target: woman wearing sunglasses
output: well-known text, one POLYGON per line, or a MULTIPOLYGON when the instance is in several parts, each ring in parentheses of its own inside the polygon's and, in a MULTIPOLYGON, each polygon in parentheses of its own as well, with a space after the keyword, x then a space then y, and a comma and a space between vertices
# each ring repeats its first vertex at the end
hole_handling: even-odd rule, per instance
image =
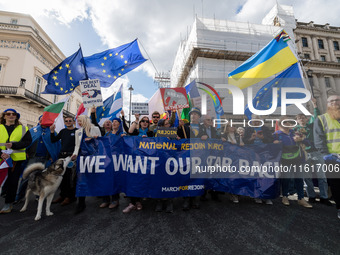
MULTIPOLYGON (((135 114, 135 119, 136 119, 131 125, 129 129, 129 135, 133 136, 148 137, 153 137, 154 132, 149 130, 150 122, 148 117, 146 116, 142 117, 140 121, 139 120, 140 116, 139 114, 135 114)), ((131 196, 129 205, 123 210, 123 213, 128 213, 132 211, 133 210, 142 210, 141 198, 136 197, 132 197, 131 196)))
POLYGON ((12 209, 12 205, 15 200, 17 189, 19 179, 26 161, 26 155, 25 148, 31 144, 32 140, 30 133, 31 132, 27 132, 28 128, 22 125, 19 120, 21 115, 14 109, 7 109, 1 114, 0 121, 0 136, 1 162, 10 158, 12 158, 13 166, 8 168, 8 173, 6 182, 4 185, 3 190, 4 190, 3 194, 6 194, 5 203, 0 213, 10 213, 12 209))

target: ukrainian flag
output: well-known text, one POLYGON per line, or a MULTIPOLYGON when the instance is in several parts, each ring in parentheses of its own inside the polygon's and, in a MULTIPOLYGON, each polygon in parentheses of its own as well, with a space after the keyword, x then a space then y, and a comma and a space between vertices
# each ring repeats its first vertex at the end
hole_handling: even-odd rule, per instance
POLYGON ((254 55, 246 61, 240 66, 228 75, 228 83, 236 86, 243 89, 259 82, 262 80, 282 71, 297 62, 298 60, 295 55, 290 48, 287 42, 288 35, 283 29, 276 37, 261 50, 254 55))

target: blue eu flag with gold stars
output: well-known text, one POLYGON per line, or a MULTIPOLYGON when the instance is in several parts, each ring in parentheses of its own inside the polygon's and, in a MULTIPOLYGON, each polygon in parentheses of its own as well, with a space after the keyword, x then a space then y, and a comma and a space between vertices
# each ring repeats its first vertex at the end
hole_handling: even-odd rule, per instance
POLYGON ((77 52, 67 58, 54 68, 50 73, 43 75, 43 77, 47 82, 44 92, 41 93, 46 94, 56 94, 61 95, 68 94, 74 91, 74 90, 79 84, 79 80, 87 80, 86 70, 84 65, 82 51, 80 47, 77 52))
POLYGON ((134 69, 146 61, 146 60, 141 53, 138 45, 137 38, 133 42, 99 53, 84 58, 85 63, 87 72, 89 79, 100 79, 100 87, 110 87, 113 82, 120 77, 125 74, 134 69))

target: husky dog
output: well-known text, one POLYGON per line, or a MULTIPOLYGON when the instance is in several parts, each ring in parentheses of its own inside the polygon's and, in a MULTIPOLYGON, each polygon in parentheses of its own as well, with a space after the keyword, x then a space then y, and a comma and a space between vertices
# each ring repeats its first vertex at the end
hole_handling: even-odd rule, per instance
POLYGON ((38 204, 37 213, 35 219, 36 221, 41 219, 41 215, 43 203, 46 197, 46 215, 50 216, 54 214, 50 211, 50 206, 55 193, 57 190, 62 180, 64 174, 66 170, 67 166, 72 158, 68 157, 64 159, 58 159, 56 162, 46 169, 42 163, 35 163, 28 166, 25 170, 23 174, 24 179, 28 178, 28 184, 25 199, 25 203, 20 212, 26 211, 29 200, 30 193, 32 193, 39 196, 39 200, 38 204))

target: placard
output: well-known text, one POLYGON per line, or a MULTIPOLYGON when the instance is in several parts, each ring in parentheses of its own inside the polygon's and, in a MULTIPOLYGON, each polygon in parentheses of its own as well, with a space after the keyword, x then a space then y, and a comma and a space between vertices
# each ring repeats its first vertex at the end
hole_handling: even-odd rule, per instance
POLYGON ((172 110, 176 110, 185 108, 189 108, 189 104, 185 88, 160 88, 160 90, 164 107, 165 111, 172 110))
POLYGON ((90 108, 93 106, 102 106, 103 102, 101 92, 100 83, 99 79, 94 79, 96 80, 87 80, 79 81, 81 89, 83 103, 85 108, 90 108))

